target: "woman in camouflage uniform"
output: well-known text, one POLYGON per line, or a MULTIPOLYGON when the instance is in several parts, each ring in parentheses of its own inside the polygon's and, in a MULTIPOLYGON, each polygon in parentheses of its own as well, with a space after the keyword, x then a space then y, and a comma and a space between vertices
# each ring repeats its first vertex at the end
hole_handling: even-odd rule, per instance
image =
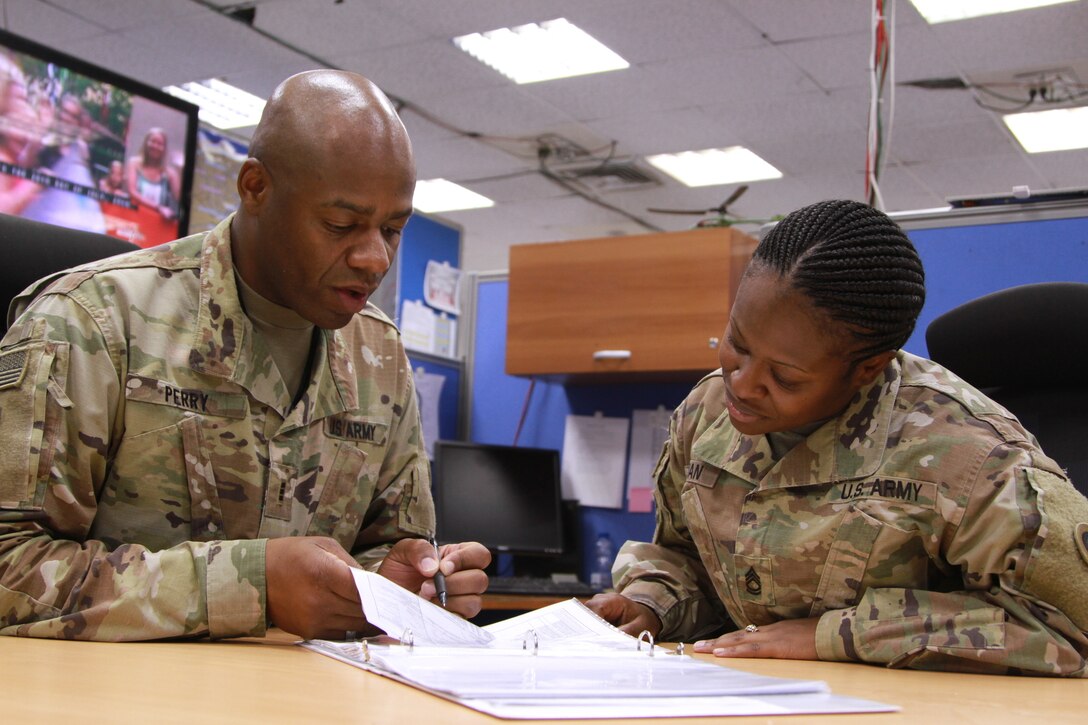
POLYGON ((1013 415, 947 370, 903 351, 925 299, 922 262, 908 238, 888 216, 860 203, 830 200, 787 215, 760 243, 738 291, 720 352, 721 369, 700 381, 672 416, 670 439, 655 470, 657 522, 653 543, 627 542, 612 569, 617 591, 590 601, 592 609, 628 632, 647 630, 664 640, 697 640, 695 650, 722 656, 849 660, 923 669, 1084 676, 1088 651, 1088 504, 1013 415))

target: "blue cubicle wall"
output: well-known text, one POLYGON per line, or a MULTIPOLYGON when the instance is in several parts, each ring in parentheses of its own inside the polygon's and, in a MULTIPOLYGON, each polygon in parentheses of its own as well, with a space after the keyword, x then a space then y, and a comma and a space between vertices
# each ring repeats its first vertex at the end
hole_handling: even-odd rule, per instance
MULTIPOLYGON (((403 300, 422 300, 425 272, 428 261, 447 262, 454 267, 460 267, 461 245, 461 230, 457 227, 417 214, 407 224, 398 254, 397 308, 403 300)), ((442 375, 446 378, 439 400, 439 438, 456 439, 461 436, 461 397, 463 393, 463 363, 459 360, 451 360, 432 355, 408 353, 414 370, 422 367, 427 373, 442 375)))
MULTIPOLYGON (((1051 280, 1088 282, 1088 217, 909 230, 923 260, 927 277, 927 300, 914 335, 905 347, 915 354, 925 355, 924 330, 929 321, 941 313, 978 296, 1014 285, 1051 280)), ((512 444, 531 384, 529 379, 505 375, 506 318, 508 285, 505 278, 480 280, 476 288, 475 340, 472 353, 469 439, 483 443, 512 444)), ((565 419, 568 414, 589 415, 599 411, 608 416, 628 417, 633 409, 655 408, 660 404, 671 410, 685 397, 689 384, 604 384, 568 385, 539 381, 534 384, 518 445, 562 449, 565 419)), ((617 545, 627 539, 648 540, 653 534, 653 515, 587 507, 582 514, 582 542, 592 542, 600 531, 608 532, 617 545)), ((588 567, 590 551, 583 554, 584 567, 588 567)))
POLYGON ((924 337, 926 326, 938 315, 974 298, 1012 286, 1045 281, 1088 282, 1088 217, 1078 217, 921 229, 907 229, 922 258, 926 275, 927 299, 914 333, 904 349, 919 355, 927 355, 924 337))

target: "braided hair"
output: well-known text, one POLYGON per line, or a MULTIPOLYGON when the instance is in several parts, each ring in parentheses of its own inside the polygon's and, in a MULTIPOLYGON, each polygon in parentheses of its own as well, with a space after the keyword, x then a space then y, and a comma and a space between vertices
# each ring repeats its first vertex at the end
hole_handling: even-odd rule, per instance
POLYGON ((849 334, 860 346, 851 354, 856 362, 876 354, 900 348, 910 337, 925 299, 924 273, 921 261, 912 243, 899 226, 884 213, 860 202, 831 199, 791 212, 765 235, 754 252, 750 271, 773 270, 832 319, 844 323, 849 334))

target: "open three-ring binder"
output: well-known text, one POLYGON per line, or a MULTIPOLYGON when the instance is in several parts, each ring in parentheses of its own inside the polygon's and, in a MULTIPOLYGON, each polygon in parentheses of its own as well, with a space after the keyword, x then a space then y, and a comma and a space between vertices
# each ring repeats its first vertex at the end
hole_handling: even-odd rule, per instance
POLYGON ((731 669, 655 644, 647 632, 638 639, 611 626, 574 598, 480 628, 374 574, 357 569, 356 582, 368 620, 392 636, 345 642, 312 640, 301 643, 304 647, 374 673, 389 677, 494 716, 511 719, 648 717, 890 711, 897 707, 832 695, 824 682, 762 676, 731 669))

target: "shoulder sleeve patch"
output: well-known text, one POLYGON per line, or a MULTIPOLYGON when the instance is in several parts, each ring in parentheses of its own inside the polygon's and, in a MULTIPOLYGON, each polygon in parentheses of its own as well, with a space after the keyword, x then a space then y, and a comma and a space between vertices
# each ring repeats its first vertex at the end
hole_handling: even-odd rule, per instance
POLYGON ((28 356, 26 348, 8 352, 0 355, 0 390, 18 386, 22 379, 25 372, 28 356))
POLYGON ((1083 522, 1077 525, 1075 532, 1076 547, 1080 555, 1088 565, 1088 523, 1083 522))

